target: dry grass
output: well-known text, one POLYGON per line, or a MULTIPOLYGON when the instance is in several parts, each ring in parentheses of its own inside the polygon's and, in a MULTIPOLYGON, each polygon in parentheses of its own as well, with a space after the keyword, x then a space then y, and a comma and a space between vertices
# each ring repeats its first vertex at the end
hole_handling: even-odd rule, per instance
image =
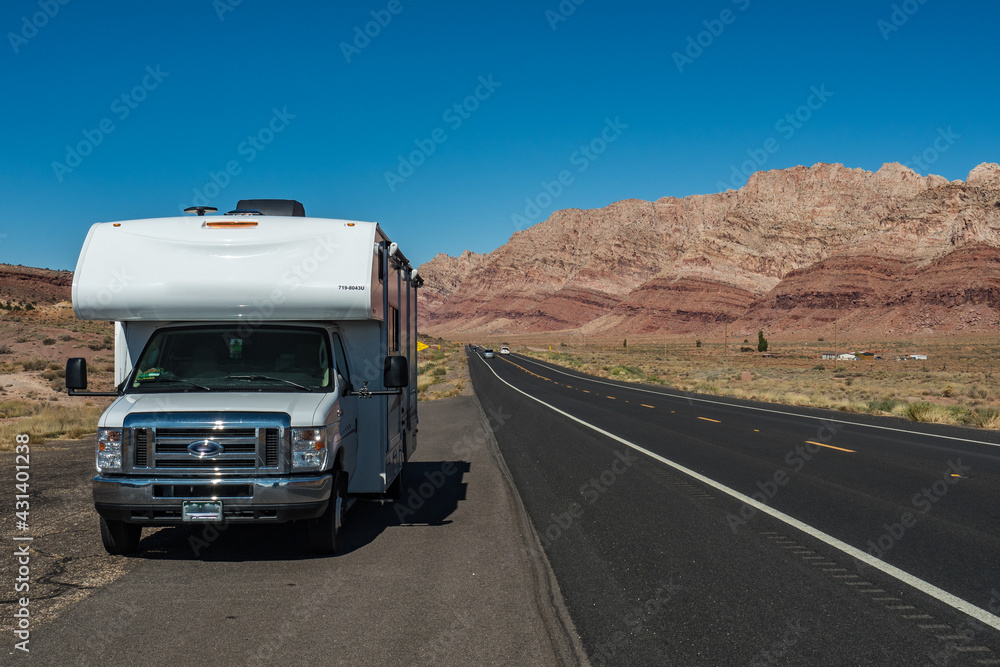
POLYGON ((32 444, 43 444, 47 438, 78 438, 95 433, 98 420, 106 406, 87 400, 78 405, 57 405, 44 402, 24 400, 0 400, 0 412, 3 416, 0 420, 0 451, 13 451, 15 436, 19 434, 28 434, 32 444))
POLYGON ((468 381, 467 360, 462 347, 442 341, 426 341, 431 346, 418 354, 418 400, 423 401, 447 398, 461 394, 465 389, 468 381))
MULTIPOLYGON (((826 341, 769 342, 774 358, 765 358, 755 351, 740 353, 739 347, 756 347, 756 340, 745 343, 731 339, 727 351, 721 342, 703 341, 699 347, 695 340, 628 340, 627 349, 621 339, 613 341, 552 340, 507 335, 503 338, 519 352, 602 377, 665 386, 681 391, 905 418, 918 421, 963 425, 988 429, 1000 429, 1000 337, 909 341, 853 341, 839 344, 840 351, 866 349, 880 351, 884 359, 861 361, 821 361, 821 353, 834 348, 826 341), (896 357, 911 353, 928 353, 927 361, 895 361, 896 357)), ((475 342, 497 347, 500 339, 475 342)))

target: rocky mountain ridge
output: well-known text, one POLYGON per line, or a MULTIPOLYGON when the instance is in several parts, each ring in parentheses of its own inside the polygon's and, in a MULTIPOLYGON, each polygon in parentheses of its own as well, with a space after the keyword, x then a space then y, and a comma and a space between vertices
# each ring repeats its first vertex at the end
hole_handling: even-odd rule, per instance
POLYGON ((507 244, 488 254, 439 255, 419 268, 427 283, 420 294, 422 330, 440 336, 556 331, 598 335, 704 333, 728 323, 731 331, 811 331, 833 323, 875 335, 994 330, 1000 322, 1000 165, 985 162, 971 171, 965 182, 921 175, 893 162, 875 172, 822 163, 816 165, 754 173, 743 188, 722 193, 647 201, 623 200, 601 209, 556 211, 547 220, 513 235, 507 244))

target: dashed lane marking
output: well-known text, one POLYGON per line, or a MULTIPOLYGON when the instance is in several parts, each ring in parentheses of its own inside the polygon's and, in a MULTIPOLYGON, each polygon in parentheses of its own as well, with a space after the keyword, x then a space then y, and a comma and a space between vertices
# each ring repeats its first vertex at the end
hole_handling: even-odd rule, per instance
POLYGON ((1000 443, 940 434, 934 434, 918 431, 842 419, 804 414, 756 406, 745 405, 704 398, 688 394, 677 394, 669 392, 648 389, 638 386, 624 387, 620 384, 572 374, 557 368, 552 368, 532 359, 526 359, 556 373, 598 384, 604 384, 609 386, 671 398, 682 399, 689 402, 698 402, 724 406, 730 408, 784 415, 825 422, 837 423, 864 428, 883 430, 915 435, 923 437, 949 440, 1000 447, 1000 443))
POLYGON ((856 451, 854 450, 842 448, 826 444, 813 441, 805 441, 806 443, 818 446, 836 450, 852 453, 856 453, 856 451))
MULTIPOLYGON (((1000 617, 901 569, 889 564, 870 554, 766 504, 624 438, 583 420, 544 401, 517 387, 500 377, 490 365, 483 361, 484 366, 502 383, 521 394, 558 414, 638 452, 739 501, 820 541, 863 563, 876 569, 995 629, 1000 631, 1000 617)), ((903 429, 885 429, 899 432, 903 429)), ((967 440, 960 438, 952 438, 956 440, 967 440)))

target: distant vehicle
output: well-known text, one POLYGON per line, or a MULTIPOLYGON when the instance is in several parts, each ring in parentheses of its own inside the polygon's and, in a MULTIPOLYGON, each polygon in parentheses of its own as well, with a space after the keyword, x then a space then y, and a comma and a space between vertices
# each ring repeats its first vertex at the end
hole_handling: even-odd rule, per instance
POLYGON ((504 355, 509 354, 510 354, 510 348, 506 344, 501 346, 500 350, 500 354, 504 355))
POLYGON ((486 349, 483 353, 483 357, 486 358, 494 358, 495 354, 494 355, 494 350, 490 349, 486 349))

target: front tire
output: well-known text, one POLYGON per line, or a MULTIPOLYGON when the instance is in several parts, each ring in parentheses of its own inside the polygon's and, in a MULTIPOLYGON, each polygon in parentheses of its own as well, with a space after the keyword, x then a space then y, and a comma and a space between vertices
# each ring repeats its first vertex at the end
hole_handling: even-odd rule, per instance
POLYGON ((110 520, 100 517, 100 526, 102 541, 107 553, 114 555, 122 555, 134 553, 138 548, 142 529, 141 525, 127 523, 123 521, 110 520))
POLYGON ((333 483, 333 488, 328 506, 324 514, 309 524, 309 538, 312 549, 319 553, 328 555, 337 553, 342 545, 343 520, 347 504, 347 489, 348 483, 347 474, 340 470, 334 472, 333 483))

